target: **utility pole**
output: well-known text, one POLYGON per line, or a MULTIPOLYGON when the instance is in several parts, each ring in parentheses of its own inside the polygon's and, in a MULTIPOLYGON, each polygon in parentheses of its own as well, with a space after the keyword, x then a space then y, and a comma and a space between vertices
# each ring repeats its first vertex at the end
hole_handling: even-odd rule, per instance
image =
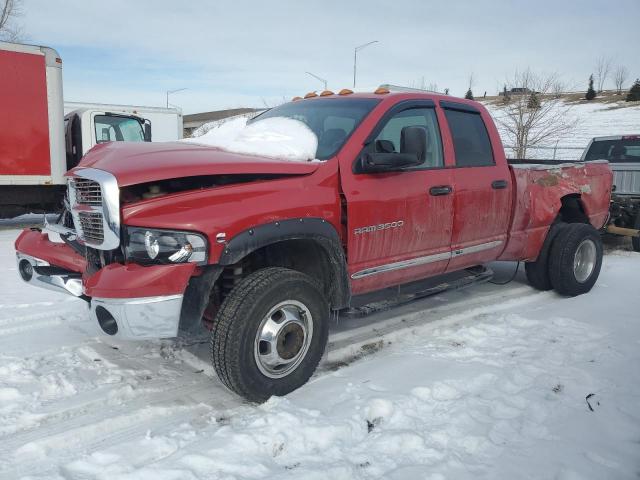
POLYGON ((166 91, 166 107, 169 108, 169 95, 175 93, 182 91, 187 90, 187 88, 181 88, 179 89, 166 91))
POLYGON ((323 82, 325 92, 327 89, 327 80, 324 79, 308 71, 304 73, 306 73, 311 76, 320 81, 323 82))
POLYGON ((355 90, 356 84, 356 80, 357 58, 357 53, 368 46, 378 42, 379 41, 375 40, 359 46, 355 47, 354 52, 354 56, 353 77, 353 87, 355 90))

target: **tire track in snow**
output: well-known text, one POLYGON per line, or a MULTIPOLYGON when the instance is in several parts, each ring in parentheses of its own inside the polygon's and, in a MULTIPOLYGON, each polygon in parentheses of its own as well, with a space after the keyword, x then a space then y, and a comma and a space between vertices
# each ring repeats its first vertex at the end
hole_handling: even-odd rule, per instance
POLYGON ((82 456, 117 445, 138 437, 144 437, 150 430, 154 430, 158 427, 168 430, 199 416, 212 414, 214 410, 203 403, 191 405, 158 406, 151 405, 131 413, 115 416, 109 416, 98 421, 51 435, 28 444, 13 452, 8 469, 0 470, 0 475, 9 478, 19 478, 24 476, 37 474, 42 475, 59 469, 47 457, 49 453, 55 451, 56 465, 62 465, 82 456))
POLYGON ((56 459, 70 460, 78 456, 119 444, 136 436, 144 436, 148 430, 159 428, 167 429, 171 426, 190 421, 191 417, 184 414, 193 411, 196 415, 204 413, 211 414, 218 410, 224 410, 240 404, 239 400, 225 393, 222 386, 209 382, 197 381, 190 384, 177 384, 160 392, 154 391, 108 409, 101 409, 105 402, 90 402, 88 412, 80 411, 82 415, 66 419, 44 428, 40 427, 13 436, 4 440, 0 447, 0 466, 0 476, 15 478, 22 475, 38 473, 52 466, 50 462, 40 457, 55 449, 56 459), (199 394, 218 400, 206 404, 198 400, 199 394))
MULTIPOLYGON (((86 374, 95 374, 95 378, 81 383, 75 382, 75 386, 80 392, 74 395, 41 400, 36 410, 28 413, 45 416, 35 424, 4 435, 19 438, 18 442, 31 442, 30 431, 35 435, 44 428, 55 428, 57 424, 62 428, 74 419, 89 415, 105 406, 114 409, 122 408, 124 404, 112 408, 117 401, 126 402, 126 409, 142 407, 149 404, 149 397, 160 402, 175 400, 184 392, 206 390, 216 385, 212 383, 213 377, 192 373, 191 371, 160 364, 161 371, 154 371, 150 362, 158 363, 156 358, 138 359, 99 342, 75 348, 68 353, 77 355, 86 361, 86 369, 80 366, 76 376, 87 378, 86 374), (100 384, 101 376, 115 375, 121 379, 117 382, 100 384), (105 367, 96 369, 93 365, 105 367), (63 409, 58 409, 57 405, 62 405, 63 409), (101 363, 94 363, 97 358, 101 363), (102 354, 97 350, 104 350, 102 354)), ((65 358, 60 359, 63 364, 56 365, 56 358, 49 359, 49 364, 53 364, 53 373, 60 369, 78 368, 77 359, 72 357, 69 365, 64 366, 65 358)), ((0 446, 0 459, 6 447, 6 440, 4 445, 0 446)), ((44 373, 40 367, 39 373, 44 373)))
POLYGON ((39 313, 24 315, 9 316, 6 311, 2 311, 2 318, 0 318, 0 336, 9 335, 19 332, 32 330, 48 326, 57 325, 64 323, 70 324, 80 322, 84 320, 83 312, 79 309, 71 308, 57 308, 39 313))

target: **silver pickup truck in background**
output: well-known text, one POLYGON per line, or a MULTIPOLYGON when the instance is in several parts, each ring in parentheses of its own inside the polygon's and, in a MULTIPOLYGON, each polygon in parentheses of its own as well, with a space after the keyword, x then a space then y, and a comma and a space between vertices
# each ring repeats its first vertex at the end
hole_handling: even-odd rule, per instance
POLYGON ((640 134, 633 135, 610 136, 593 138, 582 155, 582 161, 601 159, 607 159, 613 172, 613 186, 610 211, 611 217, 606 231, 614 234, 631 236, 634 251, 640 252, 640 238, 637 233, 640 228, 640 134))

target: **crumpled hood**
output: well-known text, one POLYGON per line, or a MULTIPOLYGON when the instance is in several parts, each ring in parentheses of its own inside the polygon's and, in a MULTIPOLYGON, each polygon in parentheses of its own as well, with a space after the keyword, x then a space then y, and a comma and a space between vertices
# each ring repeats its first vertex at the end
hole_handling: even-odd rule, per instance
POLYGON ((149 143, 145 142, 111 142, 95 146, 84 156, 77 168, 95 168, 114 174, 120 187, 176 178, 210 175, 249 174, 270 174, 299 175, 310 174, 318 168, 320 161, 305 162, 287 161, 264 157, 232 153, 213 147, 184 142, 149 143))

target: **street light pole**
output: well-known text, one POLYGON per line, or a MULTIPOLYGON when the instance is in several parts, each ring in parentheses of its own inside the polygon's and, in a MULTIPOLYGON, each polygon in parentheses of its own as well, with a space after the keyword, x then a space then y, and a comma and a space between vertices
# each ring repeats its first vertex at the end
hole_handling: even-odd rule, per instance
POLYGON ((179 89, 166 91, 166 107, 169 108, 169 95, 175 93, 182 91, 187 90, 187 88, 181 88, 179 89))
POLYGON ((367 47, 368 46, 378 42, 379 41, 375 40, 359 46, 355 47, 354 52, 354 56, 353 77, 353 87, 355 90, 356 84, 356 80, 357 58, 357 52, 367 47))
POLYGON ((306 73, 311 76, 320 81, 323 82, 325 92, 327 89, 327 80, 324 79, 308 71, 304 73, 306 73))

